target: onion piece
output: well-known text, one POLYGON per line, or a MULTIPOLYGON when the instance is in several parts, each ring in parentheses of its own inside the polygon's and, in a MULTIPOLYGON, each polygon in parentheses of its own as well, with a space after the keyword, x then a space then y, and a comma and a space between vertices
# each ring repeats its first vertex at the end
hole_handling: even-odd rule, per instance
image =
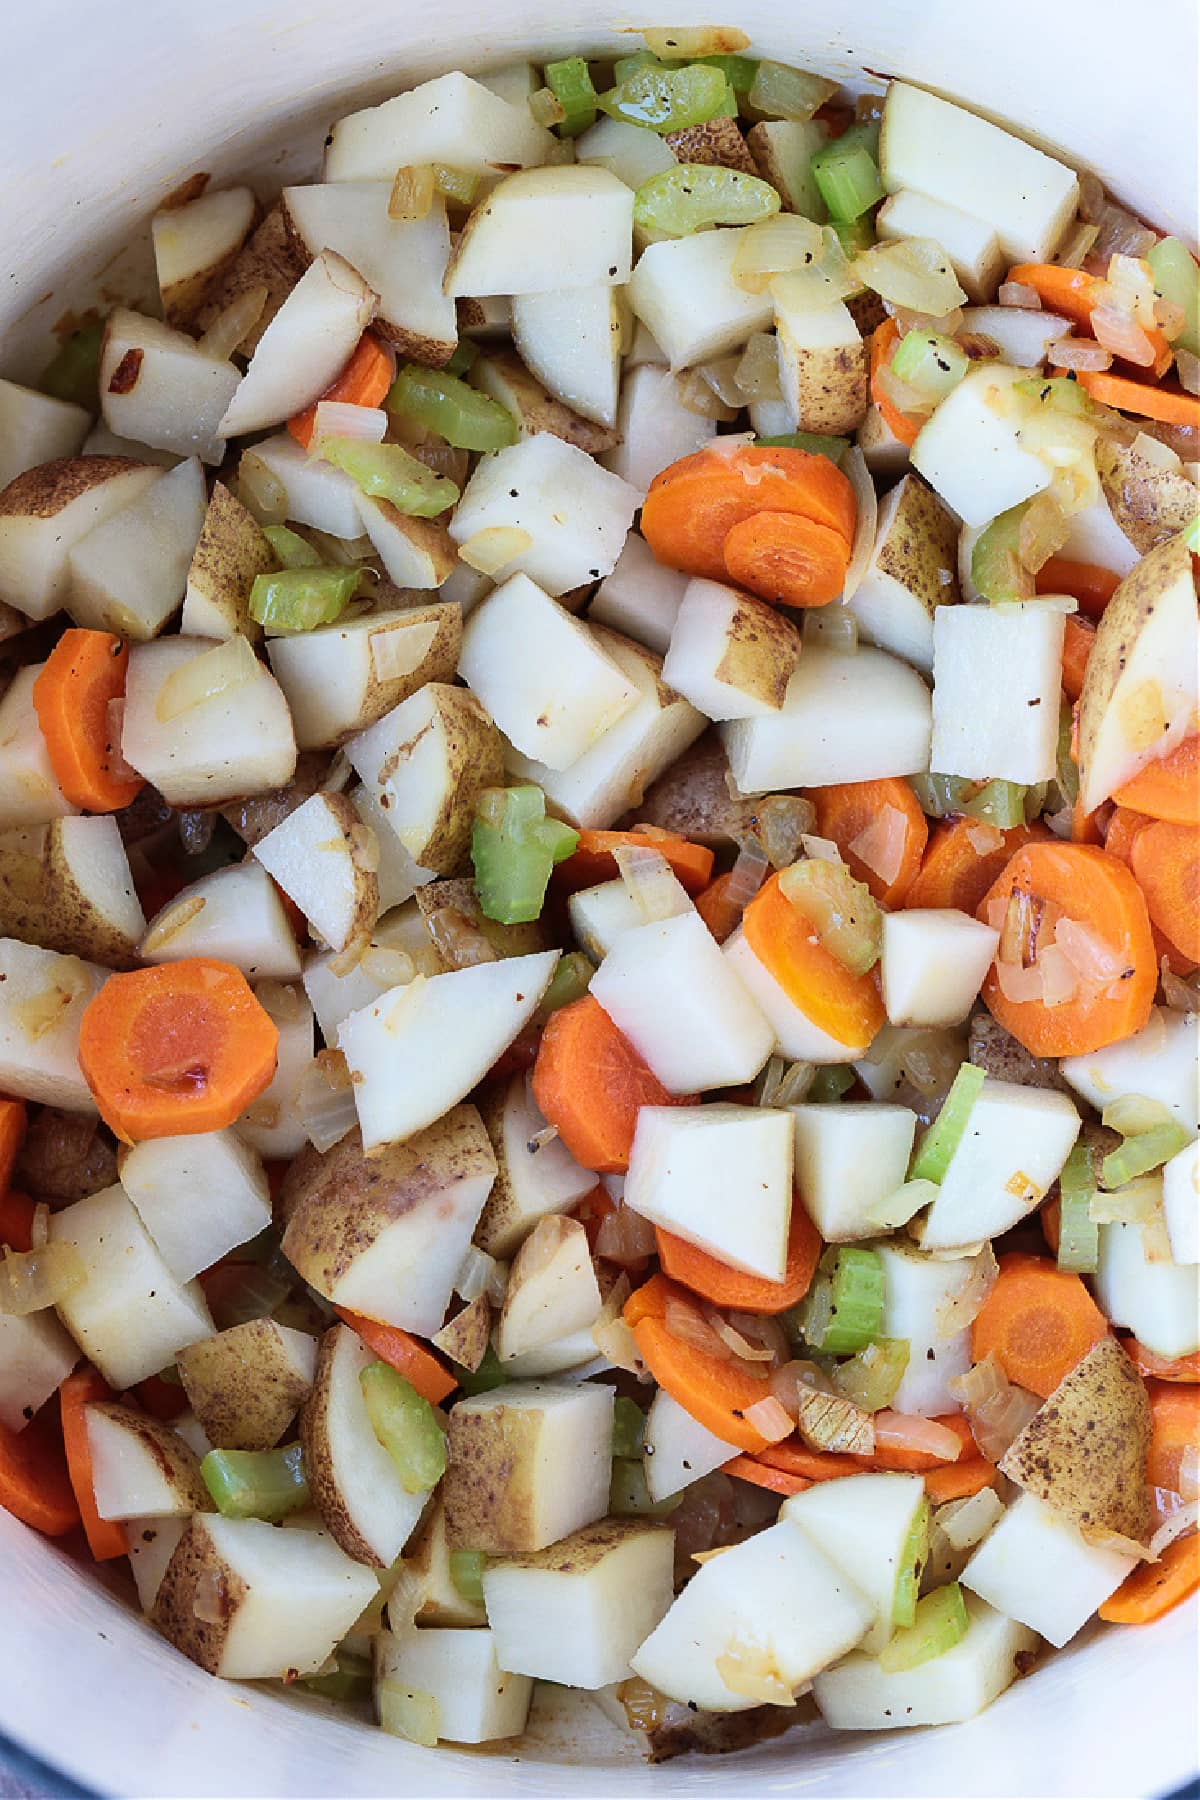
POLYGON ((995 1490, 986 1486, 975 1494, 940 1507, 935 1515, 934 1526, 942 1531, 953 1550, 970 1550, 980 1543, 1004 1514, 1005 1507, 995 1490))
POLYGON ((459 549, 459 559, 477 572, 490 576, 498 574, 500 570, 532 547, 533 537, 527 530, 514 526, 495 526, 484 528, 472 535, 459 549))
POLYGON ((933 1203, 938 1198, 939 1188, 935 1182, 918 1178, 904 1183, 869 1209, 869 1219, 884 1229, 897 1229, 908 1224, 922 1208, 933 1203))
POLYGON ((469 1244, 454 1280, 454 1290, 467 1304, 484 1295, 495 1305, 502 1304, 507 1280, 507 1267, 475 1244, 469 1244))
POLYGON ((971 1325, 982 1308, 998 1277, 998 1265, 990 1243, 972 1261, 962 1285, 938 1304, 934 1313, 935 1334, 944 1342, 971 1325))
POLYGON ((884 1409, 874 1415, 876 1447, 912 1451, 933 1456, 943 1461, 952 1462, 959 1460, 962 1454, 962 1442, 956 1433, 934 1419, 884 1409))
POLYGON ((801 628, 802 642, 820 646, 842 655, 854 655, 858 648, 858 625, 855 616, 843 605, 837 603, 806 610, 801 628))
POLYGON ((287 517, 288 503, 286 489, 266 463, 251 449, 243 453, 238 466, 236 485, 237 496, 260 525, 281 525, 287 517))
POLYGON ((886 884, 894 882, 902 867, 907 830, 905 817, 899 809, 886 804, 850 843, 847 849, 886 884))
MULTIPOLYGON (((749 339, 735 370, 734 379, 736 386, 744 401, 780 400, 782 393, 779 371, 777 338, 772 334, 758 331, 749 339)), ((780 214, 781 219, 796 216, 780 214)))
POLYGON ((803 1443, 812 1450, 836 1454, 873 1455, 877 1441, 875 1416, 843 1395, 829 1394, 800 1383, 797 1387, 797 1427, 803 1443))
POLYGON ((1175 372, 1184 391, 1192 395, 1200 395, 1200 357, 1181 346, 1175 349, 1175 372))
POLYGON ((312 1147, 322 1154, 342 1140, 357 1124, 354 1092, 345 1058, 339 1049, 323 1049, 315 1055, 300 1078, 293 1109, 312 1147))
POLYGON ((809 267, 823 256, 824 240, 821 226, 795 213, 780 212, 745 229, 740 236, 731 269, 733 281, 746 292, 758 294, 764 293, 773 277, 809 267))
POLYGON ((56 1305, 80 1287, 86 1279, 87 1271, 82 1255, 75 1244, 57 1240, 26 1252, 19 1252, 7 1247, 0 1263, 0 1316, 24 1317, 56 1305))
POLYGON ((873 480, 862 452, 856 444, 843 456, 842 469, 854 490, 857 511, 854 537, 841 597, 843 605, 848 603, 854 596, 865 574, 875 545, 878 517, 878 502, 873 480))
POLYGON ((625 1267, 640 1267, 650 1257, 656 1253, 657 1241, 653 1225, 641 1215, 622 1203, 602 1219, 596 1235, 595 1252, 597 1256, 625 1267))
POLYGON ((1148 1548, 1152 1559, 1157 1559, 1168 1546, 1176 1539, 1196 1529, 1200 1514, 1200 1502, 1193 1500, 1180 1508, 1157 1529, 1150 1540, 1148 1548))
POLYGON ((1200 1012, 1200 989, 1196 986, 1197 978, 1194 974, 1190 979, 1181 978, 1170 967, 1169 959, 1163 955, 1160 966, 1160 980, 1167 1008, 1187 1014, 1200 1012))
POLYGON ((1097 1190, 1089 1204, 1089 1216, 1096 1224, 1126 1224, 1142 1226, 1152 1225, 1161 1217, 1162 1201, 1162 1180, 1160 1175, 1149 1175, 1134 1179, 1111 1191, 1097 1190))
POLYGON ((834 841, 811 833, 802 833, 801 844, 806 857, 812 860, 842 865, 844 861, 838 846, 834 841))
POLYGON ((155 716, 160 723, 166 723, 212 698, 228 693, 258 677, 260 665, 247 639, 237 632, 230 639, 192 658, 172 671, 164 681, 156 699, 155 716))
POLYGON ((1146 1132, 1163 1125, 1172 1125, 1175 1115, 1160 1101, 1138 1094, 1125 1094, 1106 1105, 1102 1112, 1102 1124, 1126 1137, 1146 1132))
POLYGON ((815 1079, 816 1067, 814 1063, 798 1060, 787 1064, 781 1056, 773 1056, 769 1060, 761 1080, 759 1105, 769 1108, 784 1108, 802 1101, 815 1079))
POLYGON ((320 457, 322 440, 331 437, 345 438, 358 442, 382 444, 388 427, 388 416, 383 409, 321 399, 315 409, 315 419, 309 447, 309 458, 320 457))
POLYGON ((1030 310, 1042 310, 1041 296, 1036 289, 1025 283, 1007 281, 1000 285, 997 296, 999 305, 1030 310))
POLYGON ((1046 358, 1052 367, 1094 372, 1101 372, 1110 368, 1113 360, 1112 352, 1093 340, 1070 336, 1057 340, 1049 345, 1046 358))
POLYGON ((744 1409, 744 1420, 770 1444, 781 1442, 792 1434, 794 1426, 784 1407, 771 1393, 744 1409))
POLYGON ((873 247, 856 257, 852 268, 860 280, 886 300, 902 307, 942 318, 965 303, 967 298, 957 279, 949 258, 942 246, 929 238, 915 237, 873 247))
POLYGON ((1079 992, 1081 983, 1078 971, 1061 947, 1049 943, 1041 951, 1034 966, 1041 978, 1042 986, 1041 1002, 1049 1008, 1072 1002, 1079 992))
POLYGON ((436 176, 432 164, 404 165, 397 169, 387 206, 388 218, 398 221, 416 221, 426 218, 432 209, 436 186, 436 176))
POLYGON ((1089 926, 1068 917, 1060 917, 1056 923, 1053 941, 1071 961, 1085 980, 1103 984, 1119 978, 1126 968, 1125 959, 1089 926))
POLYGON ((1043 1404, 1038 1397, 1010 1382, 993 1353, 976 1363, 963 1376, 950 1380, 950 1391, 961 1401, 979 1451, 990 1461, 997 1463, 1043 1404))
POLYGON ((625 890, 645 923, 659 922, 674 916, 679 912, 680 884, 665 856, 649 843, 642 845, 618 845, 613 853, 625 890))
POLYGON ((1157 353, 1146 332, 1133 315, 1115 306, 1100 304, 1093 308, 1090 321, 1096 342, 1123 360, 1142 367, 1153 367, 1157 353))
POLYGON ((1004 844, 1004 834, 995 826, 983 822, 967 828, 966 834, 968 841, 977 854, 982 857, 1002 848, 1004 844))
POLYGON ((792 794, 771 794, 753 803, 750 828, 746 835, 747 847, 752 845, 764 853, 771 867, 778 869, 788 866, 800 853, 804 834, 812 829, 815 822, 815 806, 807 798, 792 794))
POLYGON ((730 874, 730 880, 726 892, 727 903, 736 907, 739 915, 754 897, 765 881, 770 867, 766 854, 756 842, 751 841, 741 847, 730 874))
POLYGON ((733 422, 742 403, 739 395, 737 406, 731 407, 721 400, 712 387, 696 367, 691 367, 677 376, 676 389, 678 402, 684 410, 696 416, 722 423, 733 422))
POLYGON ((641 1382, 649 1382, 651 1377, 640 1355, 632 1329, 621 1315, 632 1289, 628 1275, 623 1272, 610 1290, 591 1331, 592 1338, 598 1352, 615 1367, 633 1375, 641 1382))
POLYGON ((745 397, 736 379, 741 359, 737 354, 732 355, 695 365, 696 371, 724 406, 732 410, 734 416, 745 405, 745 397))
POLYGON ((269 289, 264 283, 247 289, 234 297, 216 316, 196 343, 200 352, 218 362, 227 362, 260 320, 269 297, 269 289))

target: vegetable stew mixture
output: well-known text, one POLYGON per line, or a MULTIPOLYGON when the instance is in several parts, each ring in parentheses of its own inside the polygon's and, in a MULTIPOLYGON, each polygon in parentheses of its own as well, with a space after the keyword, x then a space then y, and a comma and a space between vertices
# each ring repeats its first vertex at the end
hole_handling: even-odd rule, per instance
POLYGON ((334 124, 317 178, 274 195, 196 182, 150 220, 162 304, 83 318, 35 385, 0 384, 0 1502, 25 1525, 130 1568, 142 1610, 173 1646, 215 1675, 296 1683, 422 1745, 520 1739, 540 1682, 580 1689, 651 1757, 743 1746, 809 1719, 851 1732, 967 1719, 1092 1621, 1153 1623, 1200 1584, 1198 1263, 1200 278, 1191 250, 1126 213, 1097 183, 948 101, 901 82, 854 100, 823 77, 756 57, 737 31, 646 31, 621 59, 447 74, 334 124))

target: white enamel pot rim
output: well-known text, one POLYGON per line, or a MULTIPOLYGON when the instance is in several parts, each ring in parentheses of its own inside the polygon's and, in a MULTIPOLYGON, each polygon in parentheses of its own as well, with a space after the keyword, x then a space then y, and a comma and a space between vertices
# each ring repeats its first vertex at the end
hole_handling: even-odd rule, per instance
MULTIPOLYGON (((1019 125, 1107 180, 1120 198, 1160 224, 1195 238, 1196 0, 1161 0, 1150 29, 1123 0, 1010 0, 994 13, 944 0, 721 0, 720 6, 628 16, 595 0, 576 0, 570 30, 546 0, 440 1, 434 9, 411 0, 206 0, 120 0, 110 8, 69 0, 40 0, 5 16, 5 181, 0 186, 0 241, 5 245, 0 370, 26 376, 44 360, 48 329, 68 304, 85 305, 104 288, 132 298, 154 291, 136 257, 106 267, 166 192, 198 168, 221 180, 248 175, 264 189, 315 174, 322 135, 333 115, 447 68, 617 45, 613 25, 709 19, 744 26, 760 51, 861 84, 865 71, 902 75, 1019 125)), ((847 1796, 1164 1796, 1197 1771, 1196 1604, 1143 1632, 1093 1629, 973 1723, 940 1731, 837 1737, 817 1731, 729 1759, 698 1759, 653 1770, 634 1760, 585 1702, 575 1722, 547 1724, 532 1748, 489 1755, 423 1751, 275 1692, 214 1682, 168 1648, 93 1576, 0 1512, 0 1733, 69 1777, 99 1792, 136 1795, 552 1796, 759 1793, 847 1796)))

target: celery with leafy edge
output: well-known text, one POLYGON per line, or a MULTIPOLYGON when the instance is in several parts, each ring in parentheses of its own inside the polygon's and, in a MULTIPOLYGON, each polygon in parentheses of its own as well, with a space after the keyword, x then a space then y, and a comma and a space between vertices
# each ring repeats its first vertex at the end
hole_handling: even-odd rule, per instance
POLYGON ((321 557, 311 544, 291 528, 279 525, 268 525, 261 528, 282 569, 297 569, 321 567, 321 557))
POLYGON ((40 391, 52 397, 79 405, 92 412, 98 411, 98 372, 105 327, 105 320, 97 318, 84 323, 63 342, 57 354, 43 372, 38 384, 40 391))
POLYGON ((969 1622, 963 1590, 956 1581, 930 1593, 916 1602, 914 1620, 910 1626, 897 1632, 880 1654, 879 1661, 882 1671, 891 1674, 906 1672, 953 1649, 966 1634, 969 1622))
POLYGON ((792 1317, 809 1349, 831 1356, 850 1356, 860 1351, 879 1336, 883 1311, 884 1288, 882 1263, 876 1252, 857 1246, 844 1246, 825 1251, 819 1264, 817 1281, 792 1317))
POLYGON ((931 1509, 928 1498, 922 1497, 900 1555, 891 1623, 899 1630, 910 1628, 916 1623, 919 1588, 930 1546, 931 1509))
POLYGON ((249 600, 249 613, 258 623, 277 633, 304 632, 335 621, 357 592, 362 572, 356 564, 336 568, 328 567, 295 566, 254 577, 249 600))
POLYGON ((1094 1274, 1098 1268, 1099 1243, 1097 1223, 1091 1217, 1090 1208, 1097 1191, 1092 1145, 1078 1142, 1073 1148, 1059 1176, 1060 1203, 1057 1266, 1062 1270, 1078 1274, 1094 1274))
POLYGON ((616 1458, 634 1458, 642 1455, 645 1424, 645 1415, 633 1400, 625 1396, 618 1396, 615 1402, 612 1439, 612 1455, 616 1458))
POLYGON ((906 1370, 910 1356, 909 1340, 878 1338, 832 1369, 831 1379, 838 1393, 870 1413, 890 1406, 906 1370))
POLYGON ((532 784, 513 788, 485 790, 480 797, 472 833, 471 850, 476 889, 484 916, 506 924, 532 922, 540 916, 552 867, 573 853, 578 843, 578 831, 560 821, 546 816, 544 791, 532 784))
POLYGON ((1111 1191, 1159 1167, 1185 1147, 1191 1140, 1187 1131, 1173 1120, 1125 1138, 1118 1148, 1105 1156, 1101 1165, 1101 1178, 1105 1189, 1111 1191))
POLYGON ((634 224, 679 238, 709 227, 752 225, 780 211, 781 199, 776 189, 758 177, 721 166, 685 163, 647 178, 636 191, 634 205, 634 224))
POLYGON ((1035 587, 1033 574, 1020 563, 1018 548, 1021 522, 1029 503, 1025 501, 1003 512, 990 522, 975 543, 971 560, 971 579, 982 598, 992 604, 1024 600, 1033 597, 1035 587))
POLYGON ((458 375, 409 363, 399 371, 385 401, 386 411, 398 414, 440 436, 452 447, 485 453, 507 447, 517 442, 517 422, 497 401, 464 382, 458 375))
POLYGON ((538 1008, 538 1016, 542 1018, 584 997, 588 990, 595 970, 591 960, 581 950, 563 953, 556 967, 554 974, 538 1008))
POLYGON ((906 333, 897 346, 891 365, 896 376, 917 391, 937 401, 943 400, 965 375, 969 366, 969 358, 953 339, 941 333, 923 330, 914 330, 906 333))
POLYGON ((1002 780, 990 780, 962 804, 961 811, 966 815, 980 820, 1002 830, 1010 829, 1024 823, 1026 818, 1025 803, 1027 789, 1019 784, 1002 780))
POLYGON ((200 1462, 201 1477, 220 1513, 226 1517, 240 1519, 254 1518, 274 1523, 309 1504, 309 1491, 305 1475, 301 1445, 297 1443, 285 1447, 263 1451, 211 1450, 200 1462))
POLYGON ((850 446, 849 439, 823 434, 797 431, 790 433, 757 437, 755 443, 761 446, 799 449, 815 455, 823 455, 839 467, 850 446))
POLYGON ((1177 238, 1168 236, 1155 243, 1145 255, 1153 277, 1156 292, 1164 299, 1181 307, 1185 315, 1184 329, 1175 342, 1195 355, 1200 355, 1200 268, 1185 244, 1177 238))
POLYGON ((320 448, 321 457, 348 474, 366 496, 386 500, 406 515, 428 518, 436 517, 459 501, 459 489, 454 482, 433 472, 399 445, 367 443, 334 436, 323 439, 320 448))
POLYGON ((984 1085, 985 1071, 965 1061, 960 1067, 937 1115, 921 1138, 913 1157, 908 1178, 928 1180, 939 1183, 943 1180, 966 1127, 972 1108, 984 1085))
POLYGON ((376 1361, 361 1369, 359 1380, 370 1423, 376 1437, 393 1462, 405 1492, 413 1494, 431 1490, 441 1478, 446 1466, 445 1437, 432 1406, 399 1372, 383 1361, 376 1361))
POLYGON ((853 223, 882 200, 885 192, 873 148, 878 143, 878 127, 857 125, 814 153, 810 162, 811 172, 832 220, 853 223))
POLYGON ((597 95, 585 60, 579 55, 546 64, 544 68, 544 78, 547 86, 562 106, 565 115, 558 128, 564 137, 575 137, 595 123, 597 95))
POLYGON ((721 70, 698 64, 689 64, 677 69, 639 64, 598 100, 598 107, 611 117, 665 134, 698 125, 727 113, 731 90, 721 70))
POLYGON ((483 1605, 482 1575, 486 1564, 486 1553, 476 1550, 457 1550, 449 1552, 449 1570, 454 1586, 463 1598, 478 1605, 483 1605))

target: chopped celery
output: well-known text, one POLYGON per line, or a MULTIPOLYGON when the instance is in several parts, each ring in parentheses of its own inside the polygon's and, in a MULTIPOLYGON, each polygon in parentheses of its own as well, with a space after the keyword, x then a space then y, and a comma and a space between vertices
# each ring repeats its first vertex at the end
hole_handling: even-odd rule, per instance
POLYGON ((563 107, 565 116, 560 125, 561 134, 566 137, 577 136, 595 122, 597 97, 586 62, 582 57, 575 56, 544 65, 544 76, 546 85, 563 107))
POLYGON ((543 1018, 583 997, 587 993, 594 971, 592 962, 583 951, 572 951, 561 956, 549 985, 538 1008, 539 1016, 543 1018))
POLYGON ((860 126, 854 127, 813 154, 810 165, 813 178, 832 220, 854 222, 884 198, 884 190, 872 144, 878 140, 878 127, 860 126))
POLYGON ((335 621, 356 593, 362 575, 359 566, 343 566, 338 568, 289 567, 275 573, 255 576, 248 605, 252 618, 269 629, 281 632, 303 632, 335 621))
POLYGON ((1097 1191, 1097 1185, 1092 1145, 1077 1142, 1059 1176, 1060 1202, 1057 1262, 1059 1269, 1078 1274, 1094 1274, 1098 1266, 1099 1243, 1097 1223, 1091 1218, 1090 1208, 1097 1191))
POLYGON ((908 1340, 880 1338, 873 1341, 833 1369, 831 1379, 838 1392, 865 1410, 874 1412, 890 1406, 908 1365, 910 1346, 908 1340))
POLYGON ((202 1460, 200 1467, 202 1479, 222 1516, 276 1521, 309 1504, 309 1492, 304 1470, 302 1447, 297 1443, 281 1448, 263 1451, 212 1450, 202 1460))
POLYGON ((879 1336, 883 1309, 883 1268, 877 1253, 854 1245, 825 1251, 812 1289, 797 1311, 797 1325, 808 1348, 832 1356, 849 1356, 858 1352, 879 1336))
POLYGON ((300 1685, 309 1692, 331 1701, 344 1703, 369 1699, 372 1689, 372 1673, 370 1660, 339 1647, 335 1654, 336 1668, 328 1673, 303 1678, 300 1685))
POLYGON ((837 1102, 853 1085, 855 1077, 852 1070, 845 1065, 824 1065, 816 1070, 805 1095, 805 1102, 815 1104, 828 1104, 837 1102))
POLYGON ((608 1511, 611 1516, 664 1518, 674 1511, 683 1497, 682 1491, 658 1502, 652 1501, 646 1482, 643 1464, 641 1458, 615 1457, 612 1462, 608 1511))
POLYGON ((1022 785, 1002 780, 991 780, 962 804, 961 810, 964 814, 979 819, 1003 831, 1025 823, 1025 801, 1027 790, 1022 785))
POLYGON ((446 165, 434 163, 433 170, 436 189, 447 198, 467 206, 472 204, 478 187, 479 176, 473 172, 446 165))
POLYGON ((964 778, 934 773, 912 775, 909 780, 924 813, 933 818, 939 819, 962 812, 965 801, 975 792, 975 784, 964 778))
POLYGON ((1079 796, 1079 772, 1077 763, 1072 753, 1073 725, 1073 716, 1071 704, 1065 700, 1061 704, 1056 759, 1056 780, 1064 802, 1073 806, 1079 796))
POLYGON ((635 192, 634 223, 678 238, 707 227, 754 224, 778 212, 782 201, 776 189, 758 177, 721 166, 683 163, 648 178, 635 192))
POLYGON ((1029 503, 1023 502, 994 518, 976 541, 972 551, 971 578, 981 597, 990 603, 1013 602, 1033 597, 1035 584, 1033 574, 1020 563, 1018 546, 1021 522, 1029 503))
POLYGON ((483 1605, 482 1575, 487 1561, 483 1551, 463 1550, 449 1551, 449 1569, 453 1584, 463 1598, 476 1604, 483 1605))
POLYGON ((779 886, 786 899, 815 927, 824 947, 852 974, 863 975, 876 965, 882 948, 882 913, 866 885, 854 879, 846 865, 808 857, 783 870, 779 886))
POLYGON ((384 403, 388 412, 397 413, 441 436, 452 447, 483 452, 514 445, 518 435, 515 419, 497 401, 465 383, 458 375, 409 364, 400 370, 384 403))
POLYGON ((1105 1156, 1101 1165, 1101 1176, 1104 1187, 1111 1191, 1159 1167, 1191 1142, 1188 1132, 1174 1120, 1126 1138, 1119 1148, 1105 1156))
POLYGON ((1156 292, 1163 298, 1181 307, 1185 315, 1185 327, 1176 342, 1194 355, 1200 355, 1200 269, 1186 245, 1178 238, 1166 237, 1154 244, 1145 256, 1152 273, 1156 292))
POLYGON ((944 1177, 962 1136, 975 1102, 984 1085, 985 1072, 980 1068, 966 1061, 960 1067, 936 1117, 922 1136, 914 1154, 909 1174, 910 1178, 940 1182, 944 1177))
POLYGON ((79 405, 92 413, 98 410, 98 373, 105 323, 103 319, 96 318, 82 325, 63 342, 59 351, 44 371, 38 384, 41 391, 49 396, 79 405))
POLYGON ((845 255, 851 259, 874 246, 876 239, 873 221, 869 212, 852 221, 838 220, 832 222, 832 228, 845 255))
POLYGON ((692 62, 721 70, 733 94, 740 96, 749 94, 759 74, 760 64, 758 60, 737 54, 715 54, 692 58, 692 62))
POLYGON ((1032 376, 1020 379, 1013 384, 1013 392, 1024 399, 1035 402, 1042 407, 1077 416, 1084 417, 1097 412, 1096 404, 1078 382, 1067 377, 1032 376))
POLYGON ((375 1361, 361 1370, 359 1380, 372 1429, 393 1462, 405 1491, 411 1494, 431 1490, 441 1478, 446 1466, 445 1436, 430 1403, 396 1370, 383 1361, 375 1361))
POLYGON ((440 1711, 437 1697, 428 1691, 413 1689, 396 1680, 386 1678, 376 1683, 375 1700, 380 1728, 386 1733, 428 1748, 435 1747, 439 1741, 440 1711))
POLYGON ((300 534, 285 526, 269 525, 261 528, 283 570, 321 567, 321 558, 317 551, 300 534))
POLYGON ((930 1547, 931 1510, 928 1499, 923 1497, 916 1511, 904 1546, 900 1554, 892 1616, 892 1624, 899 1629, 911 1628, 916 1620, 919 1588, 930 1547))
POLYGON ((449 361, 445 366, 444 373, 451 375, 461 375, 467 372, 478 359, 480 352, 477 344, 469 338, 461 338, 449 361))
POLYGON ((612 1455, 617 1458, 636 1458, 642 1454, 645 1423, 645 1415, 633 1400, 625 1396, 618 1396, 615 1402, 612 1441, 612 1455))
POLYGON ((456 1363, 452 1364, 453 1371, 463 1392, 470 1397, 493 1390, 505 1384, 510 1378, 500 1363, 494 1348, 490 1343, 477 1369, 472 1371, 456 1363))
POLYGON ((756 444, 766 447, 783 447, 799 449, 818 455, 824 455, 836 465, 840 465, 850 446, 850 441, 845 438, 803 431, 777 435, 756 437, 756 444))
POLYGON ((545 816, 545 793, 534 785, 489 790, 481 796, 470 842, 476 889, 484 916, 505 924, 531 922, 540 916, 552 867, 573 853, 578 843, 578 832, 558 820, 545 816))
POLYGON ((730 90, 724 74, 718 69, 693 63, 674 70, 652 62, 632 69, 624 78, 618 77, 618 85, 598 98, 598 107, 611 117, 665 134, 701 124, 727 111, 730 90))
POLYGON ((954 388, 967 372, 969 360, 966 354, 952 338, 938 332, 915 330, 907 332, 898 345, 891 364, 893 371, 898 378, 923 394, 940 401, 954 388))
POLYGON ((647 49, 643 49, 615 61, 613 66, 614 80, 617 85, 621 85, 636 73, 648 69, 661 71, 672 66, 664 62, 647 49))
POLYGON ((930 1593, 916 1602, 914 1624, 898 1632, 880 1653, 880 1669, 889 1674, 905 1672, 949 1651, 965 1636, 968 1628, 968 1616, 962 1589, 956 1581, 930 1593))
POLYGON ((1182 540, 1186 548, 1194 554, 1200 554, 1200 512, 1182 531, 1182 540))
POLYGON ((401 512, 413 516, 429 518, 436 517, 457 502, 460 491, 455 483, 434 473, 399 445, 368 443, 334 436, 322 439, 320 457, 346 472, 366 495, 388 501, 401 512))
POLYGON ((781 63, 765 60, 760 62, 748 93, 749 104, 755 113, 776 119, 807 121, 836 92, 837 84, 833 81, 781 63))

